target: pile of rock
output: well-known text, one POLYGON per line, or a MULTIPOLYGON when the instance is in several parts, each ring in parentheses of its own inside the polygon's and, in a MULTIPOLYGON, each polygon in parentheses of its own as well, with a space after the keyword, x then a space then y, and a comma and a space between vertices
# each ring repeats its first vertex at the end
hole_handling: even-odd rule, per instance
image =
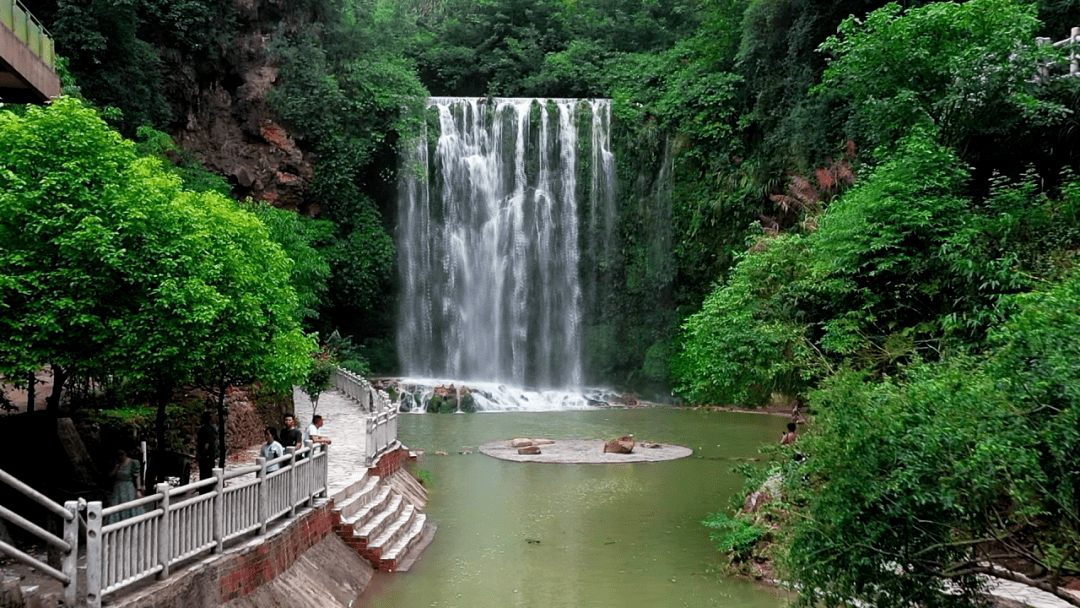
POLYGON ((430 413, 451 413, 459 411, 469 413, 476 412, 475 403, 471 389, 465 386, 457 387, 453 384, 446 386, 438 386, 433 389, 433 393, 428 401, 426 411, 430 413))
POLYGON ((603 453, 628 454, 632 453, 635 446, 635 442, 632 435, 628 435, 620 438, 611 440, 605 443, 603 449, 603 453))
POLYGON ((517 453, 523 455, 533 455, 542 454, 540 446, 555 444, 554 440, 543 438, 532 439, 526 438, 515 438, 511 440, 511 447, 517 449, 517 453))

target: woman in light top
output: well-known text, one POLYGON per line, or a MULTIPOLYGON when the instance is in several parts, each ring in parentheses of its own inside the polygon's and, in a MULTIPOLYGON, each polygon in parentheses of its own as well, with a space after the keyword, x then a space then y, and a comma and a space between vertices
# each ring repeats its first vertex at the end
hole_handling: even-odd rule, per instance
MULTIPOLYGON (((268 461, 280 457, 284 455, 284 449, 281 444, 277 441, 277 435, 275 427, 267 427, 265 431, 266 444, 262 447, 261 456, 268 461)), ((280 467, 280 463, 275 463, 267 466, 267 472, 277 471, 280 467)))

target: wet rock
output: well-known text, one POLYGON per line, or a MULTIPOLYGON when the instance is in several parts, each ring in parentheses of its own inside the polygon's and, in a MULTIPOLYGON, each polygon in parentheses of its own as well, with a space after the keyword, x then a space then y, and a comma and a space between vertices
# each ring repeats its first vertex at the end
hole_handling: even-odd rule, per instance
POLYGON ((537 444, 533 440, 526 438, 515 438, 511 440, 511 447, 516 448, 520 448, 532 446, 537 444))
POLYGON ((537 455, 542 453, 539 447, 534 445, 530 445, 528 446, 519 448, 517 451, 518 454, 525 455, 537 455))
POLYGON ((635 443, 631 434, 623 437, 606 442, 603 449, 603 453, 628 454, 632 453, 635 443))

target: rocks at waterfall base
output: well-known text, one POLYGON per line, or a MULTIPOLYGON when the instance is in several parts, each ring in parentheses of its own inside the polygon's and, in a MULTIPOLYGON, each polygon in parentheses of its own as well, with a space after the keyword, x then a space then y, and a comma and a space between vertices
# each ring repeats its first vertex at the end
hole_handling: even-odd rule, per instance
POLYGON ((428 400, 425 409, 419 395, 403 391, 395 391, 392 397, 399 396, 399 412, 409 412, 415 409, 425 411, 429 413, 454 413, 459 412, 472 413, 476 411, 475 400, 473 396, 473 389, 465 386, 457 387, 453 384, 446 386, 439 386, 434 388, 433 393, 428 400))
POLYGON ((625 454, 631 454, 636 443, 633 439, 633 435, 629 435, 609 441, 604 444, 603 453, 625 454))

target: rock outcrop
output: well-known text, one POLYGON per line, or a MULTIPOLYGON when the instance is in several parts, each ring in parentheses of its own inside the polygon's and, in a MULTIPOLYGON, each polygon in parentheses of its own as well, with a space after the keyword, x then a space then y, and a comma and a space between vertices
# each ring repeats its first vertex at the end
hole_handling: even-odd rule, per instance
POLYGON ((282 18, 280 4, 269 0, 234 0, 242 35, 230 41, 216 62, 198 61, 174 49, 159 49, 166 94, 176 119, 172 135, 179 146, 195 154, 207 169, 223 174, 233 186, 233 195, 241 199, 249 196, 257 200, 264 200, 276 206, 313 215, 319 210, 305 207, 304 193, 313 175, 313 160, 298 147, 294 138, 267 104, 267 94, 278 80, 278 68, 267 47, 271 32, 282 18))
POLYGON ((603 450, 604 453, 627 454, 632 453, 635 443, 633 439, 633 435, 629 435, 617 439, 611 440, 605 443, 603 450))

